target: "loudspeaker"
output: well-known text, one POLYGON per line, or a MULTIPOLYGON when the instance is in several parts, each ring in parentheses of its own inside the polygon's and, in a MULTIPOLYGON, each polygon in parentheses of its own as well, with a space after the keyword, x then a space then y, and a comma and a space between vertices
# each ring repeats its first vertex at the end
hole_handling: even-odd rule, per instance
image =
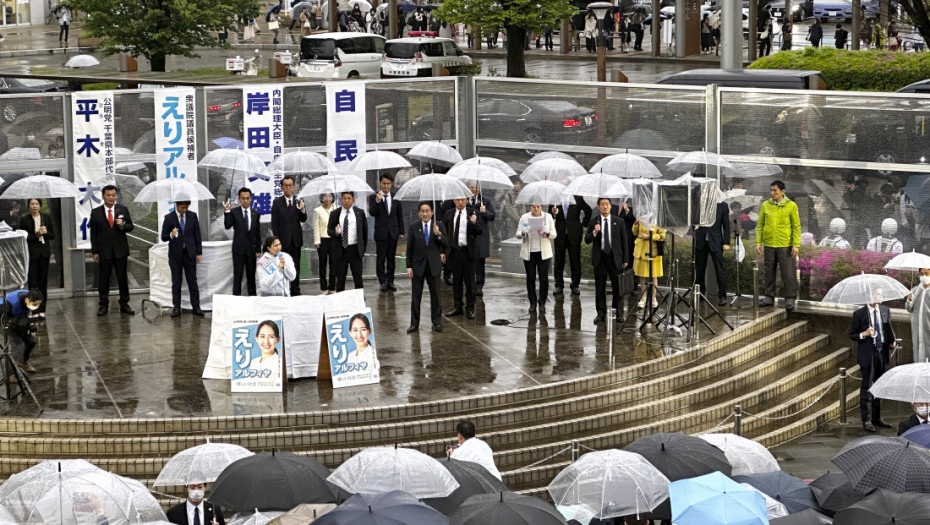
POLYGON ((16 231, 0 232, 0 289, 22 288, 27 283, 29 262, 28 249, 26 239, 27 233, 21 229, 16 231))

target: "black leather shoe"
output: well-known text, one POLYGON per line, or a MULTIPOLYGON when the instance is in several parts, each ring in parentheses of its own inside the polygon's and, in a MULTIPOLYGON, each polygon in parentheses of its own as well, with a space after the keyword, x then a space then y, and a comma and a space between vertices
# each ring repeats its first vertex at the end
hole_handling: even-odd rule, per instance
POLYGON ((539 303, 539 312, 543 314, 546 312, 545 303, 539 303))
POLYGON ((601 315, 599 315, 595 317, 593 321, 594 324, 598 324, 604 322, 605 320, 605 316, 601 315))
POLYGON ((445 278, 447 279, 444 279, 445 284, 449 286, 452 286, 453 284, 452 280, 449 278, 445 278))
POLYGON ((197 309, 193 309, 192 313, 196 316, 203 317, 205 316, 204 312, 199 308, 195 308, 197 309))
POLYGON ((455 308, 451 310, 450 310, 444 314, 447 317, 451 317, 460 316, 464 315, 464 311, 460 308, 455 308))
POLYGON ((107 315, 108 311, 108 307, 106 306, 99 306, 97 312, 97 316, 102 316, 107 315))
POLYGON ((483 296, 483 286, 477 286, 475 291, 475 295, 478 296, 483 296))
POLYGON ((406 332, 409 333, 417 332, 418 330, 418 326, 414 325, 412 325, 407 328, 406 332))
POLYGON ((537 312, 537 308, 536 304, 531 304, 531 305, 528 310, 528 312, 532 314, 537 312))
POLYGON ((442 332, 443 330, 441 325, 433 325, 432 329, 434 333, 435 332, 442 332))
POLYGON ((390 291, 396 291, 397 289, 393 283, 388 283, 387 285, 387 289, 390 291))
POLYGON ((383 283, 380 286, 380 291, 383 292, 384 292, 388 291, 388 287, 387 284, 383 283))
POLYGON ((876 432, 876 430, 872 423, 868 421, 864 421, 862 424, 863 428, 863 430, 867 432, 872 433, 876 432))
POLYGON ((120 313, 126 314, 129 315, 134 315, 135 312, 133 311, 129 305, 121 305, 120 308, 120 313))
POLYGON ((580 288, 577 286, 573 286, 572 285, 571 290, 572 295, 580 295, 580 288))
POLYGON ((555 288, 553 292, 553 296, 562 296, 563 294, 563 289, 561 288, 555 288))
POLYGON ((718 306, 726 306, 727 302, 727 298, 725 297, 719 297, 718 300, 718 306))
POLYGON ((892 428, 892 425, 881 419, 877 419, 879 420, 873 420, 871 424, 875 427, 886 428, 892 428))
POLYGON ((172 311, 171 312, 171 316, 172 318, 176 318, 180 316, 181 314, 181 308, 179 307, 173 307, 172 311))
POLYGON ((466 312, 466 317, 471 320, 472 320, 476 319, 476 314, 474 310, 472 308, 471 310, 467 309, 466 312))

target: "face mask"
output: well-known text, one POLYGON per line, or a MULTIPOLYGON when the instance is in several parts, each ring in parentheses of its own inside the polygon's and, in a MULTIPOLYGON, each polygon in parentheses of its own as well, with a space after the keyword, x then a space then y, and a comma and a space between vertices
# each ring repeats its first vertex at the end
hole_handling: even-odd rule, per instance
POLYGON ((35 135, 28 135, 27 138, 28 141, 34 141, 35 139, 35 135))
POLYGON ((922 285, 926 286, 930 285, 930 276, 926 275, 921 275, 920 277, 920 281, 922 285))
POLYGON ((30 305, 28 304, 26 305, 28 310, 33 311, 37 310, 39 307, 39 305, 30 305))
POLYGON ((930 406, 926 405, 921 405, 913 407, 919 417, 926 419, 930 410, 930 406))
POLYGON ((192 503, 199 504, 203 499, 205 494, 205 490, 188 490, 189 499, 192 503))

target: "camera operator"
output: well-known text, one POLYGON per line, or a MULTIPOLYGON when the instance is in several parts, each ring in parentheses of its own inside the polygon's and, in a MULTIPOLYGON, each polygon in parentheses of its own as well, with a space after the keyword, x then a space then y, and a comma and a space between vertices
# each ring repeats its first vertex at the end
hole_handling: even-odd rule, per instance
POLYGON ((39 319, 32 315, 40 306, 43 301, 43 295, 38 289, 29 290, 21 289, 9 293, 5 296, 4 313, 5 317, 4 324, 8 331, 9 341, 11 345, 18 341, 23 345, 23 357, 21 361, 17 361, 17 365, 26 372, 32 373, 36 371, 28 362, 31 351, 37 345, 36 334, 37 330, 35 322, 39 319))

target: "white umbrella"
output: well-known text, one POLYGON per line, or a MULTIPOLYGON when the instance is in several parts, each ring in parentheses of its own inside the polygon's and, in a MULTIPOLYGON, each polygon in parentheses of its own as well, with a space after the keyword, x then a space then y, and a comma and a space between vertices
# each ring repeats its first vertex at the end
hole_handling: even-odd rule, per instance
POLYGON ((27 147, 13 147, 0 155, 0 159, 5 160, 41 160, 42 156, 39 148, 27 147))
POLYGON ((516 171, 507 163, 497 158, 485 156, 476 156, 464 160, 458 163, 456 166, 477 164, 484 165, 488 165, 501 171, 509 177, 516 175, 516 171))
POLYGON ((930 256, 913 251, 900 254, 892 258, 883 268, 887 270, 904 270, 917 271, 923 268, 930 268, 930 256))
POLYGON ((425 141, 418 143, 408 151, 407 157, 421 162, 446 166, 452 166, 463 160, 461 156, 456 150, 449 146, 438 141, 425 141))
POLYGON ((355 193, 355 198, 359 199, 361 195, 374 194, 374 190, 361 178, 351 173, 334 171, 329 174, 321 176, 306 183, 298 194, 297 198, 314 198, 326 193, 332 193, 338 203, 341 194, 345 192, 351 192, 355 193))
POLYGON ((0 506, 0 524, 5 525, 17 525, 14 517, 4 507, 0 506))
POLYGON ((149 489, 141 482, 132 478, 120 477, 120 480, 124 482, 132 492, 131 500, 136 511, 136 515, 139 521, 148 522, 154 522, 167 520, 165 512, 163 511, 159 502, 153 495, 149 489))
POLYGON ((211 169, 232 176, 245 176, 253 180, 257 178, 264 180, 270 180, 270 175, 264 162, 260 157, 247 151, 238 149, 217 149, 208 152, 198 164, 199 167, 211 169))
POLYGON ((667 166, 677 171, 685 172, 694 170, 699 167, 712 166, 719 166, 722 168, 728 168, 732 169, 732 165, 724 158, 718 154, 702 150, 683 153, 680 154, 667 164, 667 166))
POLYGON ((732 475, 746 475, 781 470, 775 458, 764 446, 757 442, 731 433, 707 433, 698 436, 723 451, 732 468, 732 475))
POLYGON ((563 191, 563 195, 568 196, 578 196, 596 198, 604 197, 611 198, 627 197, 631 195, 631 190, 627 181, 623 180, 611 175, 597 173, 581 176, 572 181, 563 191))
POLYGON ((924 362, 922 363, 913 363, 895 366, 884 373, 870 388, 870 393, 877 398, 888 399, 911 403, 930 403, 930 363, 924 362))
POLYGON ((895 279, 887 275, 869 274, 862 273, 844 279, 830 289, 821 302, 826 303, 858 305, 864 305, 876 302, 892 301, 907 296, 909 292, 907 288, 895 279))
POLYGON ((625 153, 608 156, 600 160, 590 169, 590 173, 603 173, 629 179, 643 178, 648 179, 654 179, 661 178, 662 174, 658 168, 650 161, 642 156, 625 153))
POLYGON ((115 170, 122 172, 134 172, 142 170, 147 169, 146 165, 141 162, 118 162, 115 166, 115 170))
POLYGON ((553 205, 557 205, 562 204, 565 199, 563 192, 566 187, 562 184, 558 182, 547 180, 535 182, 527 184, 520 192, 514 202, 516 204, 524 204, 528 205, 532 204, 553 205))
POLYGON ((384 493, 399 489, 420 499, 446 497, 458 488, 459 484, 442 464, 436 460, 416 450, 396 447, 374 447, 364 449, 350 458, 337 468, 326 480, 352 493, 384 493))
POLYGON ((587 174, 587 171, 578 163, 574 159, 554 158, 542 160, 532 163, 524 169, 520 176, 521 180, 528 183, 544 180, 560 181, 564 179, 573 180, 578 177, 587 174))
POLYGON ((256 508, 255 511, 250 513, 240 513, 228 522, 228 525, 265 525, 272 520, 285 514, 285 511, 260 511, 256 508))
POLYGON ((458 163, 448 171, 448 175, 458 178, 464 181, 476 181, 485 189, 512 189, 513 185, 508 176, 502 171, 488 164, 470 164, 458 163))
POLYGON ((649 512, 669 497, 668 485, 670 481, 641 455, 631 452, 612 449, 587 453, 559 473, 546 488, 557 506, 582 505, 594 511, 596 517, 601 519, 649 512))
POLYGON ((193 481, 200 481, 211 484, 227 466, 235 461, 244 457, 254 455, 251 451, 238 445, 208 442, 208 443, 186 449, 174 455, 164 466, 152 486, 181 486, 186 485, 193 481))
POLYGON ((790 515, 785 505, 756 488, 748 483, 739 483, 743 486, 754 490, 763 496, 765 500, 768 519, 772 520, 790 515))
POLYGON ((50 198, 80 198, 83 194, 73 183, 60 177, 44 175, 33 175, 18 180, 9 185, 0 198, 7 199, 50 198))
POLYGON ((285 175, 311 175, 325 173, 337 170, 336 166, 325 156, 316 152, 302 151, 296 151, 281 155, 268 166, 268 171, 271 173, 285 175))
POLYGON ((367 170, 375 170, 398 169, 411 167, 410 163, 400 155, 391 151, 369 151, 358 156, 349 164, 349 170, 354 173, 359 173, 363 175, 367 170))
POLYGON ((65 63, 65 67, 75 68, 82 67, 87 67, 94 66, 100 64, 98 59, 90 55, 77 55, 72 57, 65 63))
POLYGON ((361 12, 366 13, 370 12, 373 6, 368 2, 364 0, 350 0, 349 4, 354 10, 354 7, 358 6, 361 12))
POLYGON ((196 181, 182 178, 169 178, 150 183, 137 194, 133 202, 157 202, 170 201, 175 202, 182 201, 203 201, 215 199, 215 197, 206 186, 196 181))
POLYGON ((527 161, 531 164, 544 160, 556 158, 560 159, 571 160, 575 160, 572 156, 560 151, 544 151, 536 154, 527 161))
POLYGON ((731 162, 731 168, 727 170, 728 174, 736 177, 747 178, 754 178, 771 177, 779 175, 783 173, 782 168, 776 164, 749 162, 731 162))
POLYGON ((268 525, 302 525, 313 522, 314 520, 335 509, 338 506, 334 504, 308 504, 304 503, 295 507, 278 517, 270 521, 268 525))
POLYGON ((396 195, 394 199, 419 202, 426 201, 440 201, 451 199, 472 197, 472 193, 462 181, 450 175, 431 173, 415 177, 402 185, 396 195))

